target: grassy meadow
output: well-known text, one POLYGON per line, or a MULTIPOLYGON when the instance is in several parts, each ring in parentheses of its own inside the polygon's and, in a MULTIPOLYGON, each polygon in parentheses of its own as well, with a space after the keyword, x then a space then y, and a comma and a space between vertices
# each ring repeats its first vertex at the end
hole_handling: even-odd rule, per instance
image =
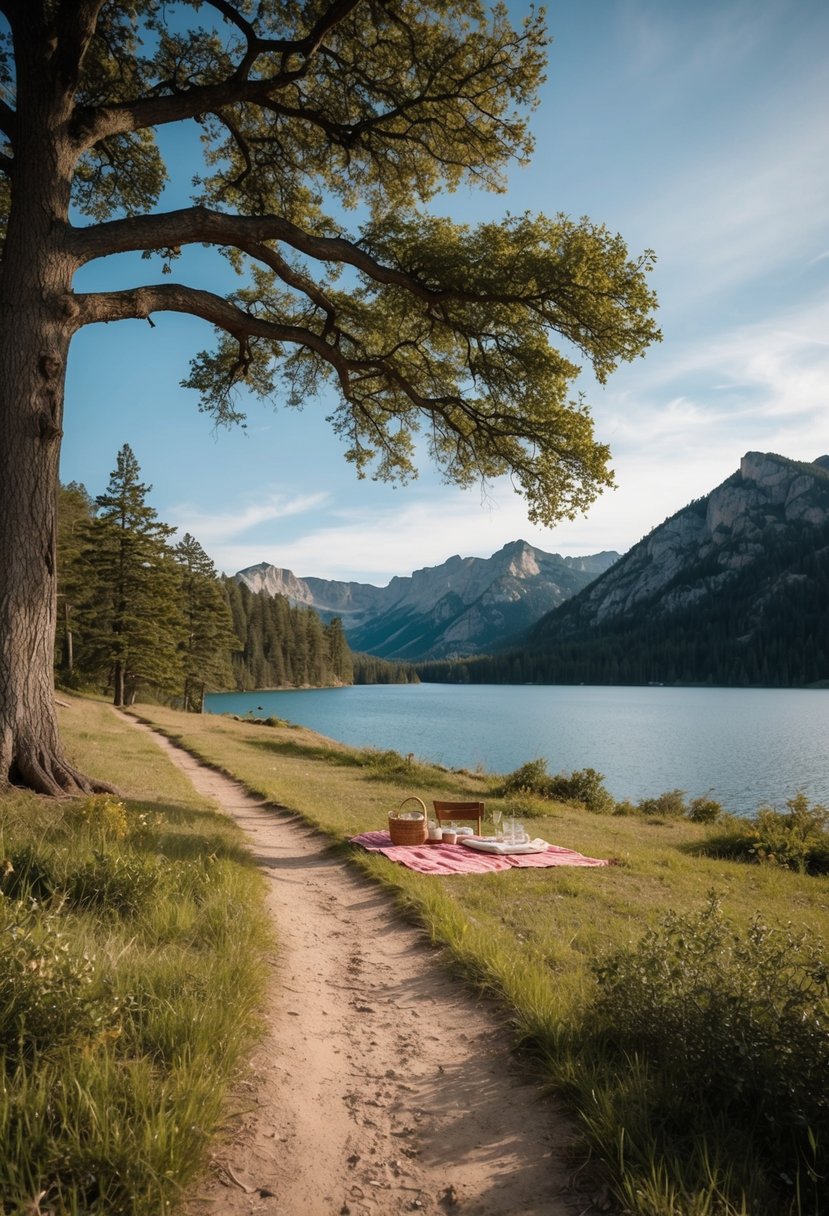
POLYGON ((197 797, 189 784, 148 739, 98 701, 75 701, 60 713, 67 748, 83 769, 118 785, 124 800, 106 796, 57 802, 20 792, 0 798, 0 1050, 3 1082, 0 1097, 0 1211, 6 1215, 106 1213, 110 1216, 140 1216, 174 1211, 185 1186, 204 1165, 210 1138, 227 1113, 228 1090, 257 1031, 271 931, 263 913, 263 885, 236 826, 197 797))
MULTIPOLYGON (((825 1079, 829 1072, 829 879, 773 865, 713 858, 700 851, 717 826, 661 814, 597 814, 521 792, 505 796, 501 777, 425 766, 391 753, 357 751, 286 723, 258 723, 142 706, 136 712, 205 760, 320 830, 344 859, 384 886, 403 914, 418 922, 463 979, 496 1001, 519 1049, 535 1055, 550 1086, 565 1097, 574 1117, 573 1169, 588 1167, 613 1198, 614 1210, 640 1216, 816 1216, 829 1210, 829 1099, 825 1079), (478 799, 531 819, 532 835, 617 863, 607 868, 528 870, 441 878, 419 875, 347 845, 349 835, 386 825, 387 814, 413 793, 422 798, 478 799)), ((3 1215, 49 1207, 57 1213, 156 1213, 170 1208, 200 1165, 255 1025, 270 934, 262 918, 259 882, 233 825, 206 806, 149 741, 97 701, 74 701, 61 715, 69 750, 78 763, 126 791, 120 813, 107 801, 56 804, 19 793, 0 802, 0 864, 9 859, 0 909, 16 936, 9 958, 18 982, 0 993, 6 1083, 0 1101, 0 1142, 12 1148, 0 1162, 3 1215), (54 1011, 52 1021, 34 1016, 40 1006, 54 1011)))
POLYGON ((296 812, 343 848, 343 856, 386 887, 403 911, 418 921, 464 977, 498 1000, 518 1046, 540 1058, 551 1085, 568 1098, 579 1131, 573 1161, 589 1159, 610 1184, 619 1209, 642 1216, 758 1216, 829 1211, 829 1105, 824 1078, 829 1074, 829 878, 765 864, 706 857, 700 848, 717 828, 676 816, 592 814, 577 806, 499 794, 504 780, 484 773, 456 772, 410 762, 394 753, 354 750, 287 723, 262 723, 141 708, 141 714, 211 764, 235 775, 251 790, 296 812), (343 844, 356 832, 385 826, 387 814, 412 793, 423 798, 481 799, 531 819, 534 836, 618 863, 608 868, 532 870, 445 878, 419 875, 343 844))

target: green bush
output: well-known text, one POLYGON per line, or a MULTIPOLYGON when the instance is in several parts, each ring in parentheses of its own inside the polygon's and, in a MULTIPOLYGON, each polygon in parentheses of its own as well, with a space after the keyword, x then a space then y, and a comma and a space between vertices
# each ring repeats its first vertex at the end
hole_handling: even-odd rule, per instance
POLYGON ((639 814, 639 807, 628 799, 617 801, 613 809, 613 814, 619 816, 631 816, 639 814))
POLYGON ((96 851, 93 857, 68 874, 66 882, 66 891, 70 904, 79 908, 96 908, 110 910, 121 916, 134 915, 147 905, 162 875, 162 859, 149 858, 130 852, 113 852, 96 851))
POLYGON ((724 830, 708 838, 702 850, 710 855, 782 866, 802 873, 821 874, 829 873, 829 810, 820 804, 810 805, 807 796, 801 792, 787 802, 787 810, 782 812, 772 808, 761 808, 753 818, 742 820, 729 816, 724 822, 724 830))
POLYGON ((722 805, 718 801, 711 798, 706 794, 692 800, 687 813, 690 820, 699 823, 708 823, 715 822, 721 818, 724 813, 722 805))
POLYGON ((713 895, 702 912, 687 915, 669 914, 659 928, 646 932, 638 943, 615 951, 594 967, 599 989, 589 1019, 595 1041, 612 1047, 622 1059, 644 1060, 651 1076, 649 1120, 654 1128, 682 1127, 689 1140, 722 1119, 745 1140, 746 1155, 766 1161, 771 1180, 800 1178, 823 1191, 823 1201, 829 1200, 829 1088, 829 961, 822 947, 787 927, 772 928, 757 917, 745 931, 727 921, 713 895))
POLYGON ((591 767, 583 770, 576 770, 569 774, 559 774, 551 779, 551 796, 569 802, 580 803, 593 813, 604 814, 612 814, 615 808, 615 801, 603 784, 604 776, 591 767))
POLYGON ((550 776, 544 759, 537 759, 524 764, 506 777, 500 792, 505 795, 534 796, 542 798, 553 799, 582 805, 594 813, 607 814, 614 812, 615 801, 603 785, 604 775, 591 768, 550 776))
POLYGON ((533 794, 540 797, 547 798, 551 797, 551 785, 552 779, 547 769, 547 765, 545 759, 538 759, 527 762, 506 776, 500 791, 503 795, 520 795, 533 794))
POLYGON ((639 812, 644 815, 663 817, 680 817, 686 814, 687 808, 684 790, 674 789, 663 793, 656 797, 639 800, 638 807, 639 812))
POLYGON ((105 1029, 113 1023, 117 1014, 117 1003, 98 977, 96 965, 85 953, 74 947, 62 924, 61 914, 43 909, 35 903, 0 898, 0 1053, 8 1053, 9 1059, 52 1047, 66 1041, 82 1039, 105 1029))

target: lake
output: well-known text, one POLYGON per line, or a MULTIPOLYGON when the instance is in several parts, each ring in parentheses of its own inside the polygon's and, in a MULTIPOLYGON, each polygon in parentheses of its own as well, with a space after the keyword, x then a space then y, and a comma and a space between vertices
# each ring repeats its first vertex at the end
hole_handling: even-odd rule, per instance
POLYGON ((751 814, 761 805, 782 805, 800 789, 814 801, 829 803, 829 691, 580 686, 422 685, 376 685, 316 690, 213 694, 206 696, 206 712, 284 718, 351 745, 390 749, 451 767, 507 773, 531 759, 544 758, 551 774, 592 767, 604 774, 606 785, 615 798, 636 801, 679 787, 691 798, 709 792, 733 813, 751 814))

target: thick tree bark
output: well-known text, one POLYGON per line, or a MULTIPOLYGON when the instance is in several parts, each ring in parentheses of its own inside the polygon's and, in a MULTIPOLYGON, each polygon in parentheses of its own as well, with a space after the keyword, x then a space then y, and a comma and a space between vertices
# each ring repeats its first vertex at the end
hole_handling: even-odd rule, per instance
POLYGON ((64 248, 72 159, 53 136, 63 120, 35 61, 22 73, 18 112, 20 154, 15 157, 15 192, 0 273, 0 444, 7 473, 0 483, 0 787, 17 782, 43 794, 56 795, 110 788, 84 777, 67 761, 59 740, 54 699, 54 648, 56 621, 56 530, 57 484, 67 354, 74 329, 71 283, 76 263, 64 248))
POLYGON ((54 795, 98 788, 67 763, 59 741, 54 702, 53 672, 56 606, 55 536, 57 475, 63 404, 63 380, 69 335, 40 297, 42 277, 35 267, 19 267, 12 299, 7 289, 11 255, 0 282, 0 442, 10 474, 0 482, 0 756, 0 784, 21 783, 37 791, 54 795))

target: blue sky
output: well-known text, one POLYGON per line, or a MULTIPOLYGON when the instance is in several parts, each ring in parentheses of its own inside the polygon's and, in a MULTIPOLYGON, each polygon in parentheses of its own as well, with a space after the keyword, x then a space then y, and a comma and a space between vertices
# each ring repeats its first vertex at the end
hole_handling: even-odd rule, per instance
MULTIPOLYGON (((61 479, 82 481, 93 495, 103 491, 121 444, 133 447, 160 518, 196 536, 222 572, 264 561, 307 575, 379 583, 458 554, 487 556, 519 536, 545 550, 570 555, 627 548, 693 498, 706 493, 734 471, 747 450, 773 451, 804 461, 829 451, 829 6, 810 0, 564 0, 547 8, 552 44, 547 82, 532 123, 537 145, 533 165, 511 171, 506 195, 446 195, 438 208, 465 222, 494 218, 509 210, 586 215, 622 234, 632 252, 653 248, 659 260, 651 281, 659 296, 663 342, 635 364, 622 366, 602 389, 586 374, 580 385, 592 407, 598 438, 610 444, 619 489, 607 492, 586 516, 548 530, 529 525, 523 501, 505 481, 465 492, 446 486, 424 462, 419 480, 398 488, 356 479, 326 421, 326 402, 310 400, 301 412, 249 402, 247 429, 214 433, 191 392, 178 386, 193 355, 211 343, 211 329, 194 319, 157 315, 154 328, 140 321, 91 327, 77 335, 70 357, 61 479)), ((82 272, 77 290, 125 286, 158 278, 157 264, 119 257, 82 272)), ((176 263, 174 276, 215 289, 229 283, 227 267, 198 250, 176 263)), ((177 144, 186 171, 168 192, 170 205, 186 205, 191 167, 177 144)))

